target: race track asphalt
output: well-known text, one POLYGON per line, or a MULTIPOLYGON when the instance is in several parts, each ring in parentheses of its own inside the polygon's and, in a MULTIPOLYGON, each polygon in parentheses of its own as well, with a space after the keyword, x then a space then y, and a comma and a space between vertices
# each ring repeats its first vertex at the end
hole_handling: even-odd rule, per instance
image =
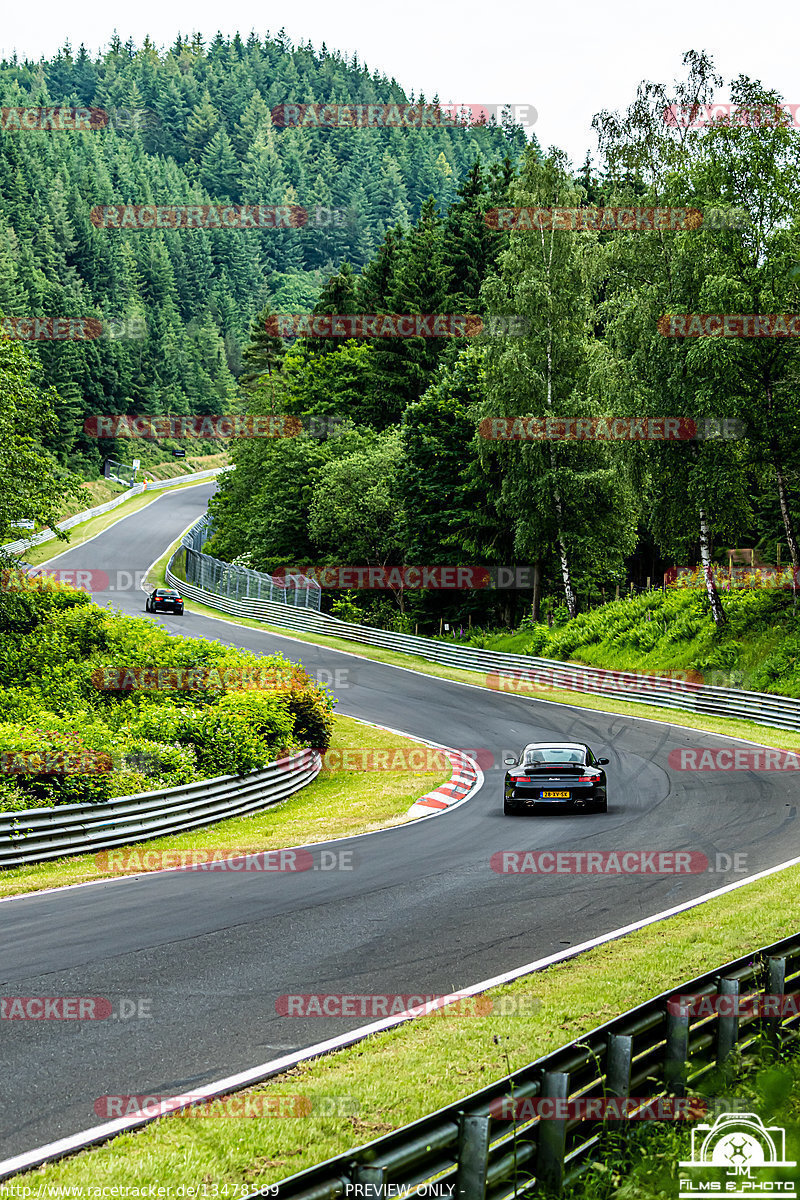
MULTIPOLYGON (((502 766, 487 770, 484 787, 468 803, 437 818, 334 844, 346 869, 274 873, 176 872, 126 878, 0 904, 0 996, 90 996, 149 1001, 150 1018, 88 1021, 20 1020, 0 1024, 0 1158, 11 1156, 100 1123, 93 1104, 100 1096, 180 1093, 363 1024, 367 1018, 289 1017, 276 1013, 277 997, 288 994, 432 994, 458 989, 683 902, 743 875, 714 869, 717 855, 743 855, 750 875, 800 854, 793 773, 678 771, 667 762, 675 747, 721 747, 725 740, 664 724, 486 691, 395 668, 312 644, 187 613, 146 618, 177 634, 215 638, 265 655, 279 650, 314 672, 338 672, 338 711, 459 748, 478 748, 501 764, 504 754, 536 738, 578 739, 609 758, 609 814, 503 817, 501 799, 502 766), (493 853, 506 850, 694 851, 706 854, 712 868, 696 875, 501 875, 489 865, 493 853)), ((95 600, 143 617, 143 595, 118 572, 141 573, 205 509, 213 484, 170 493, 56 560, 50 568, 106 571, 110 587, 95 600)))

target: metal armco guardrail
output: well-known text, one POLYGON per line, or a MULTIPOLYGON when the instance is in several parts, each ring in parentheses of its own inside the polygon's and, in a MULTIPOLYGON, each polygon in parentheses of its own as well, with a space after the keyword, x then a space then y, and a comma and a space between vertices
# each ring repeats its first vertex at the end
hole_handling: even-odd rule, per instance
POLYGON ((262 769, 242 776, 221 776, 168 789, 112 799, 104 803, 67 805, 0 814, 0 868, 9 868, 86 852, 111 848, 203 826, 222 819, 260 810, 278 803, 310 783, 321 771, 321 757, 315 750, 304 750, 293 756, 272 762, 262 769))
MULTIPOLYGON (((764 1036, 777 1041, 800 1027, 800 937, 794 937, 761 949, 669 991, 483 1089, 420 1120, 288 1178, 276 1185, 283 1200, 331 1200, 352 1195, 383 1200, 437 1185, 428 1194, 447 1195, 448 1183, 459 1200, 508 1200, 515 1196, 558 1192, 575 1181, 602 1153, 603 1120, 532 1118, 533 1105, 517 1119, 503 1119, 498 1112, 517 1113, 510 1105, 527 1100, 577 1101, 610 1097, 685 1097, 688 1091, 695 1093, 724 1079, 734 1047, 747 1056, 764 1036), (690 1005, 676 1002, 675 995, 724 998, 718 1013, 698 1016, 690 1005), (750 994, 770 997, 769 1004, 749 1003, 750 994), (783 1005, 783 1013, 767 1015, 783 1005), (748 1004, 737 1003, 747 993, 748 1004)), ((614 1119, 610 1125, 618 1131, 626 1122, 614 1119)))
POLYGON ((223 471, 227 469, 226 467, 221 467, 164 480, 149 480, 145 482, 143 491, 151 491, 169 487, 193 481, 200 481, 217 476, 223 471))
MULTIPOLYGON (((57 528, 63 532, 93 517, 114 509, 125 502, 133 495, 194 481, 198 482, 217 475, 226 468, 216 468, 211 470, 195 473, 170 479, 137 484, 124 493, 103 504, 77 514, 58 523, 57 528)), ((9 553, 21 553, 33 546, 52 540, 58 535, 48 528, 31 536, 0 546, 1 549, 9 553)))
POLYGON ((702 685, 678 679, 601 669, 523 655, 490 651, 343 622, 331 616, 275 602, 221 597, 180 579, 172 571, 179 549, 167 565, 166 583, 180 590, 183 596, 237 617, 246 617, 289 629, 324 635, 417 656, 446 666, 484 673, 490 686, 500 691, 542 696, 556 688, 644 703, 660 707, 686 709, 701 714, 744 719, 770 727, 800 730, 800 699, 765 693, 702 685))

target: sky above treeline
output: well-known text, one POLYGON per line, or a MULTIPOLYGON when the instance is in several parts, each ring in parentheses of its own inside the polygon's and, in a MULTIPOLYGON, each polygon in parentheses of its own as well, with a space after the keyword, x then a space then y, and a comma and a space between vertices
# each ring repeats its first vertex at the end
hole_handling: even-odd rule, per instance
POLYGON ((115 29, 125 42, 130 35, 139 44, 148 33, 158 46, 169 46, 178 34, 200 33, 208 40, 219 30, 225 35, 276 34, 282 26, 295 44, 310 40, 318 48, 323 42, 398 80, 407 91, 458 104, 524 104, 537 111, 532 127, 544 149, 554 144, 565 150, 577 167, 597 147, 590 119, 600 108, 623 109, 633 100, 638 83, 644 78, 668 82, 681 73, 682 54, 689 49, 708 51, 726 81, 743 72, 782 92, 787 103, 800 104, 795 37, 800 21, 792 9, 782 10, 773 27, 767 13, 759 16, 747 0, 729 0, 724 6, 643 4, 638 0, 617 0, 612 4, 575 0, 571 3, 492 3, 464 0, 457 4, 436 5, 427 0, 388 2, 309 0, 298 6, 265 5, 259 0, 240 0, 234 7, 205 0, 139 1, 134 5, 117 5, 100 0, 64 5, 62 0, 41 0, 35 5, 16 4, 5 7, 0 35, 0 54, 32 58, 51 57, 67 39, 75 49, 83 42, 92 54, 106 46, 115 29))

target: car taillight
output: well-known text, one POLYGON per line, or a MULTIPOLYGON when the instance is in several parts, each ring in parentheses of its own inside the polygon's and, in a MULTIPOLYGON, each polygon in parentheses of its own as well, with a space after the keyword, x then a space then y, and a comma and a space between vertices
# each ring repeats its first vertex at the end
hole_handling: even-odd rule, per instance
POLYGON ((533 782, 535 781, 533 777, 523 776, 515 776, 515 782, 533 782))
POLYGON ((584 783, 593 782, 597 781, 600 777, 599 773, 594 774, 579 776, 577 782, 584 783))

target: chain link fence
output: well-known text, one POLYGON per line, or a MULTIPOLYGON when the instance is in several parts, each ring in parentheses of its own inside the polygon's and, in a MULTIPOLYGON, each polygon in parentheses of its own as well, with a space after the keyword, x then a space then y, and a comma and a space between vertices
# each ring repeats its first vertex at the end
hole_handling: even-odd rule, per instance
POLYGON ((207 514, 184 535, 181 546, 170 564, 170 571, 177 580, 196 586, 215 595, 234 601, 251 600, 281 603, 293 607, 319 611, 321 604, 321 588, 316 581, 300 573, 288 574, 278 580, 267 574, 238 565, 225 562, 203 552, 203 548, 213 533, 211 517, 207 514))

